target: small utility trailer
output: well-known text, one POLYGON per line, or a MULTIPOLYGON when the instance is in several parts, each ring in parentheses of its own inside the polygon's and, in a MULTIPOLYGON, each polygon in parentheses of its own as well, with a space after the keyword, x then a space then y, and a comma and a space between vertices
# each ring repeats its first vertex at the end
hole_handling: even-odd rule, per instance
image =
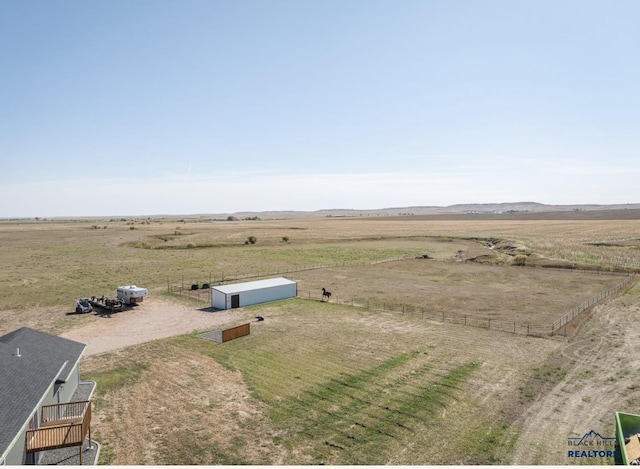
POLYGON ((146 288, 138 287, 135 285, 129 285, 127 286, 121 286, 117 288, 117 298, 125 304, 128 305, 135 305, 141 303, 148 294, 148 290, 146 288))

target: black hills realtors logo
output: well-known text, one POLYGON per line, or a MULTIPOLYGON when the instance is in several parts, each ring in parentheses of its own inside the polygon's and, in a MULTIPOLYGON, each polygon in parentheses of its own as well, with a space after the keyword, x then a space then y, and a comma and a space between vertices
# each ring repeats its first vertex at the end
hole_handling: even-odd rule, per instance
POLYGON ((604 437, 592 429, 581 437, 568 437, 568 446, 572 449, 568 450, 567 456, 571 458, 599 458, 616 457, 616 437, 604 437))

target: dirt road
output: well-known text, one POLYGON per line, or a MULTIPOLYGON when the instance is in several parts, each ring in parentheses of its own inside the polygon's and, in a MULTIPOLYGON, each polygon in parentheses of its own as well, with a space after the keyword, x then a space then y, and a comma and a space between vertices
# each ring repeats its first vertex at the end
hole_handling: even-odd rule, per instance
POLYGON ((253 319, 251 313, 243 310, 223 311, 214 312, 209 309, 200 309, 172 302, 162 298, 150 297, 141 304, 133 309, 115 313, 108 317, 101 317, 91 323, 61 334, 62 337, 87 344, 84 356, 117 350, 126 347, 162 338, 189 333, 196 330, 210 329, 227 325, 234 325, 240 321, 253 319))

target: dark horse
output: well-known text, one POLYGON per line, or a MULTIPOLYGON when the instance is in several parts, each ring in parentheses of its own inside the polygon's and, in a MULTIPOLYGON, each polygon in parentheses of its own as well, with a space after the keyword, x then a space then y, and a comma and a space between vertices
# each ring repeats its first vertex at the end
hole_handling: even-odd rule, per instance
POLYGON ((329 300, 331 296, 331 292, 327 291, 323 286, 322 290, 323 294, 322 296, 323 302, 325 298, 328 300, 329 300))

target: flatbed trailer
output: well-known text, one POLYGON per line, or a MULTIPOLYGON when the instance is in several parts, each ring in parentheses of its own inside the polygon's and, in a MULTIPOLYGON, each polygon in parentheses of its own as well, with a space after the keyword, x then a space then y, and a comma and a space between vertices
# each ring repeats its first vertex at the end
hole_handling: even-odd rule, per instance
POLYGON ((88 302, 95 308, 99 308, 105 310, 113 312, 118 312, 124 310, 124 305, 122 301, 118 299, 114 299, 102 296, 100 297, 91 297, 88 302))

